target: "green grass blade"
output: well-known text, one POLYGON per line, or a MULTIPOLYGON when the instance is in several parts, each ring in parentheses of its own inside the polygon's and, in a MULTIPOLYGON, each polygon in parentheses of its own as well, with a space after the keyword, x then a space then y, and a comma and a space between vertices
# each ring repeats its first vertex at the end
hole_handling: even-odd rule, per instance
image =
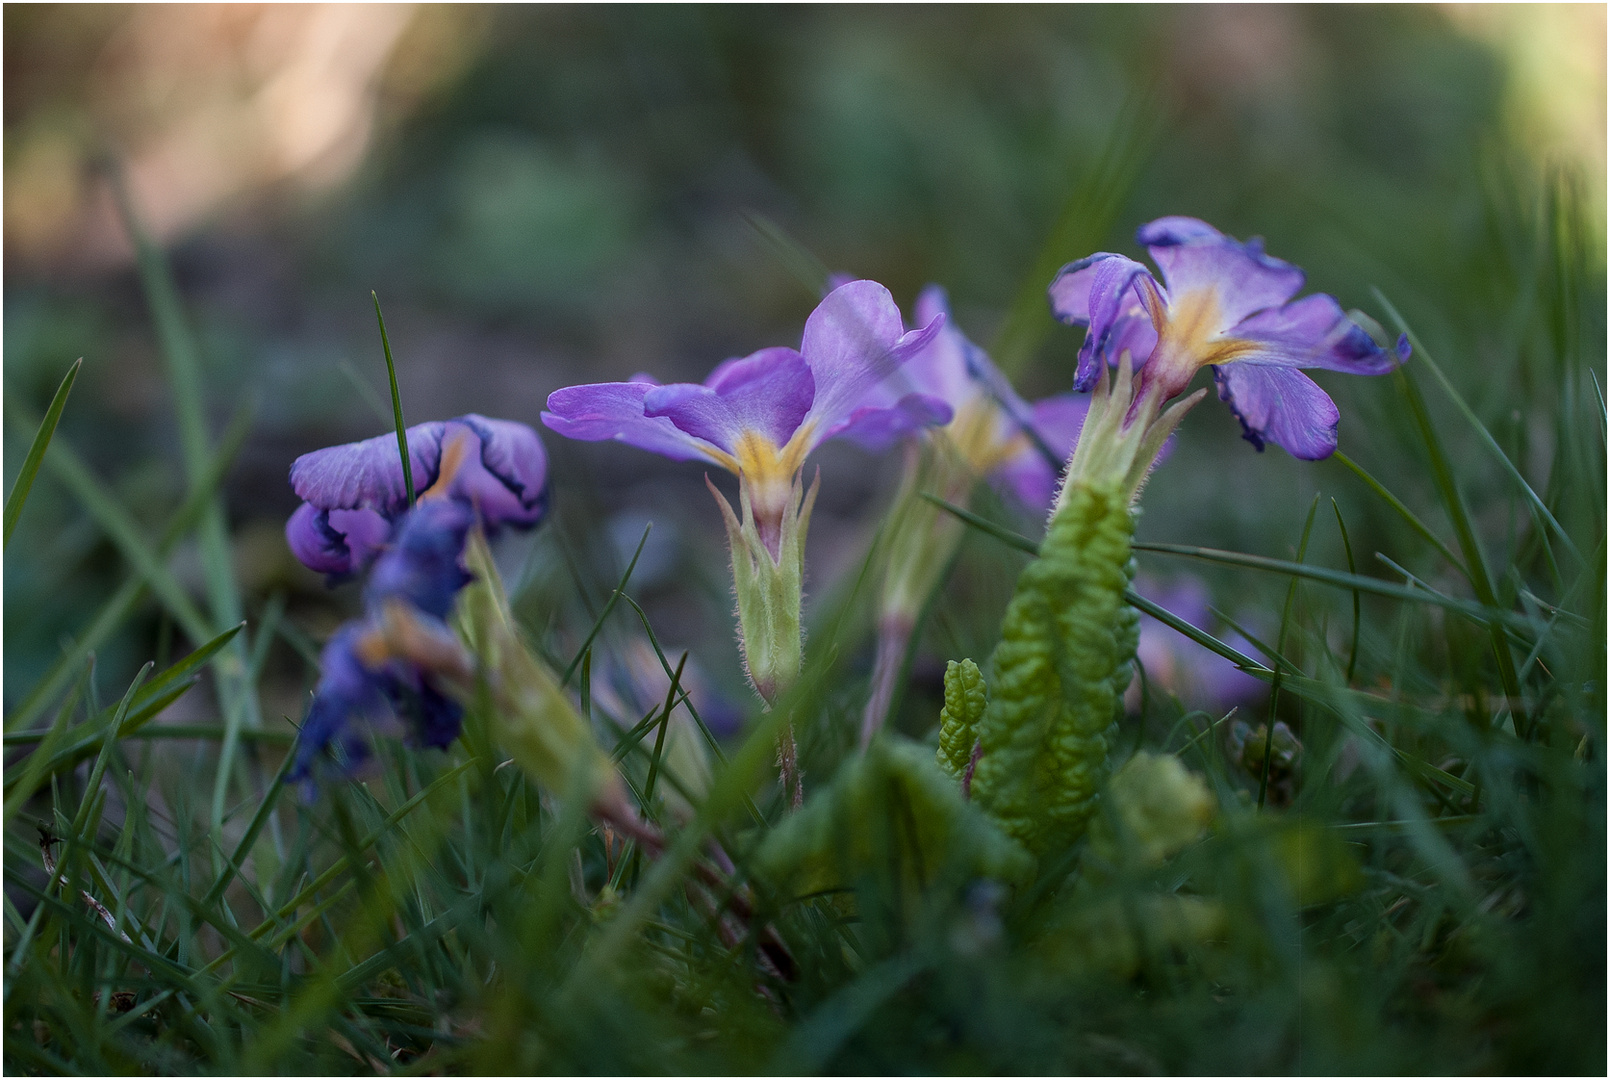
POLYGON ((827 265, 804 245, 769 217, 755 210, 745 209, 738 212, 745 222, 767 246, 780 264, 814 298, 820 298, 831 274, 827 265))
POLYGON ((566 669, 561 680, 561 688, 568 684, 578 666, 588 654, 592 644, 607 618, 620 598, 630 580, 652 528, 651 522, 646 527, 635 552, 619 582, 592 626, 582 645, 566 669))
POLYGON ((9 541, 65 407, 69 394, 84 361, 81 356, 69 368, 57 390, 38 429, 11 491, 6 498, 3 514, 3 545, 8 545, 9 541))
POLYGON ((1005 544, 1029 555, 1038 556, 1040 545, 1027 537, 963 508, 951 503, 936 495, 926 492, 920 492, 921 497, 931 502, 955 516, 968 525, 991 536, 1005 544))
MULTIPOLYGON (((1263 760, 1256 806, 1260 812, 1265 807, 1272 756, 1272 744, 1277 715, 1283 672, 1277 668, 1271 687, 1263 760)), ((1288 630, 1294 605, 1299 577, 1293 576, 1289 584, 1277 638, 1277 654, 1284 657, 1288 630)), ((1296 553, 1296 562, 1300 565, 1305 557, 1314 521, 1320 502, 1320 495, 1316 493, 1308 511, 1296 553)), ((1355 599, 1358 593, 1354 590, 1355 599)))
POLYGON ((1135 592, 1132 588, 1126 588, 1124 596, 1127 603, 1222 657, 1248 673, 1261 677, 1273 677, 1273 671, 1211 635, 1135 592))
POLYGON ((1421 341, 1396 309, 1377 287, 1372 290, 1376 299, 1384 307, 1399 331, 1408 335, 1417 359, 1431 371, 1457 408, 1475 430, 1479 439, 1491 452, 1502 468, 1519 487, 1528 500, 1548 524, 1569 552, 1580 564, 1583 556, 1551 511, 1522 475, 1476 414, 1464 400, 1421 341))
POLYGON ((371 290, 386 362, 396 434, 405 484, 408 506, 412 507, 417 499, 411 465, 411 456, 407 442, 406 429, 393 357, 377 293, 371 290))
POLYGON ((1068 262, 1091 253, 1103 244, 1128 199, 1160 131, 1155 104, 1143 96, 1127 101, 1112 125, 1106 144, 1079 178, 1070 183, 1068 194, 1039 252, 1019 283, 998 333, 988 349, 999 370, 1010 376, 1022 370, 1056 326, 1049 311, 1046 290, 1058 270, 1068 262))
POLYGON ((1398 513, 1410 527, 1425 539, 1454 567, 1469 580, 1470 573, 1458 556, 1440 539, 1402 502, 1369 473, 1339 450, 1333 453, 1332 457, 1347 468, 1398 513))
MULTIPOLYGON (((1361 595, 1355 587, 1352 591, 1353 607, 1353 618, 1349 658, 1346 670, 1346 680, 1350 686, 1355 678, 1361 628, 1361 595)), ((1356 575, 1357 569, 1348 531, 1336 500, 1332 498, 1332 505, 1341 537, 1349 573, 1356 575)))

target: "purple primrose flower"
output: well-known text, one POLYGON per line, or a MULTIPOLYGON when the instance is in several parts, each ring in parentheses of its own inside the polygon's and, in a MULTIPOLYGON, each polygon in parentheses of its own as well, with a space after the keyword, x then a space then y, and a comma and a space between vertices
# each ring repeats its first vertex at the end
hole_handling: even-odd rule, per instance
POLYGON ((1326 294, 1316 294, 1292 301, 1306 279, 1301 269, 1263 253, 1261 241, 1239 242, 1195 218, 1164 217, 1141 227, 1136 234, 1162 272, 1162 283, 1141 263, 1113 253, 1099 253, 1065 266, 1048 288, 1053 314, 1065 323, 1089 327, 1079 355, 1075 389, 1092 389, 1104 363, 1114 363, 1127 350, 1139 374, 1138 398, 1153 393, 1160 402, 1179 395, 1200 367, 1212 367, 1221 400, 1227 401, 1256 449, 1271 441, 1297 458, 1315 460, 1329 456, 1336 449, 1339 414, 1331 398, 1298 368, 1315 368, 1369 375, 1385 374, 1410 355, 1406 336, 1389 352, 1378 345, 1326 294))
POLYGON ((825 440, 848 432, 877 430, 893 434, 951 420, 951 409, 941 398, 911 392, 894 400, 868 401, 869 393, 893 371, 922 350, 940 330, 939 320, 907 333, 890 293, 876 282, 859 279, 833 289, 807 319, 800 350, 776 346, 721 363, 703 383, 659 384, 644 374, 628 382, 571 386, 551 393, 542 422, 563 436, 590 441, 613 439, 678 460, 700 460, 725 468, 745 480, 760 535, 775 558, 780 526, 794 479, 808 454, 825 440))
POLYGON ((867 394, 868 417, 840 433, 870 450, 882 451, 911 431, 886 422, 890 412, 903 397, 913 394, 947 403, 954 415, 945 429, 976 475, 986 476, 1030 507, 1043 510, 1051 501, 1061 466, 1071 452, 1088 408, 1088 398, 1071 394, 1058 395, 1030 405, 1019 396, 985 351, 967 338, 953 320, 944 288, 929 284, 918 297, 914 312, 916 325, 927 326, 940 321, 940 330, 916 355, 867 394))
MULTIPOLYGON (((291 465, 292 487, 304 501, 287 522, 286 535, 291 550, 304 565, 337 578, 359 571, 371 563, 388 542, 394 523, 407 509, 406 489, 395 435, 389 434, 304 454, 291 465)), ((547 508, 546 457, 535 431, 523 424, 470 414, 450 420, 422 423, 406 429, 414 481, 418 490, 427 490, 439 483, 445 449, 461 439, 465 446, 465 462, 454 472, 448 494, 476 508, 489 534, 505 524, 525 529, 539 523, 547 508)))
POLYGON ((321 677, 299 738, 289 780, 308 781, 318 758, 338 746, 349 768, 367 758, 369 730, 398 730, 413 745, 441 748, 450 744, 461 729, 462 708, 441 691, 439 675, 462 674, 464 663, 456 641, 444 621, 459 590, 471 579, 458 563, 475 513, 467 503, 438 494, 425 496, 400 520, 393 543, 376 560, 365 595, 366 614, 340 627, 321 654, 321 677))

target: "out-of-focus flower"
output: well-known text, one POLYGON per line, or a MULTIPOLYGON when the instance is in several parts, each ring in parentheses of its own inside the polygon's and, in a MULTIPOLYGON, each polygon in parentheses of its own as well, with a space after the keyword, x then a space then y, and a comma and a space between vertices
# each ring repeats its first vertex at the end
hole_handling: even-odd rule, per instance
POLYGON ((459 590, 471 579, 458 563, 475 516, 466 503, 428 493, 400 523, 395 541, 376 563, 366 595, 366 616, 342 626, 322 650, 320 680, 297 744, 290 781, 309 781, 317 759, 338 746, 349 768, 369 755, 369 735, 376 730, 398 730, 414 745, 439 748, 449 745, 460 731, 462 707, 444 692, 444 681, 467 680, 474 665, 444 621, 459 590))
MULTIPOLYGON (((948 424, 928 429, 929 439, 908 448, 902 485, 889 515, 886 568, 880 600, 877 651, 862 730, 864 748, 886 719, 918 615, 938 585, 961 540, 962 523, 921 496, 931 492, 952 503, 965 503, 977 481, 987 478, 1033 510, 1043 512, 1051 503, 1062 465, 1071 451, 1088 409, 1088 398, 1070 393, 1029 405, 1016 392, 983 350, 969 340, 951 318, 946 294, 939 285, 929 285, 918 297, 914 314, 918 325, 940 323, 941 329, 917 355, 869 393, 869 402, 890 404, 913 392, 948 403, 954 415, 948 424)), ((843 435, 873 450, 885 449, 910 431, 895 432, 880 424, 861 424, 846 430, 843 435)))
MULTIPOLYGON (((1236 667, 1233 663, 1144 614, 1141 619, 1136 655, 1150 685, 1176 696, 1185 706, 1220 714, 1237 705, 1249 705, 1260 701, 1267 695, 1267 684, 1236 667)), ((1201 630, 1212 633, 1236 650, 1251 654, 1255 649, 1237 632, 1216 627, 1209 608, 1211 598, 1206 586, 1196 577, 1183 577, 1164 584, 1141 576, 1135 580, 1135 591, 1201 630)), ((1139 672, 1126 695, 1126 706, 1139 709, 1141 693, 1139 672)))
MULTIPOLYGON (((303 454, 291 465, 291 485, 303 502, 287 522, 286 535, 290 549, 305 566, 339 579, 363 569, 384 549, 397 519, 407 510, 407 490, 394 433, 303 454)), ((446 448, 461 445, 464 459, 453 472, 444 494, 474 507, 489 534, 504 525, 527 529, 541 521, 547 506, 547 458, 535 431, 523 424, 470 414, 450 420, 422 423, 406 430, 414 483, 421 492, 439 485, 446 448)))
MULTIPOLYGON (((947 438, 976 478, 988 477, 1029 507, 1041 511, 1050 504, 1061 466, 1072 449, 1088 407, 1088 398, 1071 394, 1058 395, 1030 405, 1018 395, 984 350, 969 340, 953 320, 944 288, 929 284, 918 297, 914 312, 916 326, 941 325, 937 333, 911 360, 870 391, 866 403, 891 408, 911 393, 945 402, 953 413, 950 423, 931 429, 947 438)), ((872 450, 884 450, 912 428, 891 429, 888 424, 862 421, 845 430, 842 435, 872 450)))
POLYGON ((1197 219, 1177 216, 1158 219, 1138 229, 1137 242, 1146 247, 1163 274, 1161 284, 1144 265, 1118 254, 1098 253, 1065 266, 1049 288, 1052 310, 1063 323, 1087 325, 1074 387, 1092 389, 1101 371, 1127 351, 1138 374, 1137 401, 1164 402, 1182 393, 1198 369, 1212 366, 1219 393, 1243 425, 1245 437, 1260 450, 1268 440, 1296 457, 1313 460, 1329 456, 1336 449, 1339 413, 1329 396, 1298 368, 1315 368, 1370 375, 1387 373, 1410 355, 1406 336, 1389 352, 1378 345, 1325 293, 1291 301, 1306 279, 1299 268, 1265 254, 1259 239, 1243 244, 1197 219))

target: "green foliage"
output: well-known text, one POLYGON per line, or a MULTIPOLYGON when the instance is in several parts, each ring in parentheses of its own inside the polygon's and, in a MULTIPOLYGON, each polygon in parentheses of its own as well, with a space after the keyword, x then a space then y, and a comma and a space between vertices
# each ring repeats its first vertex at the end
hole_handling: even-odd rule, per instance
POLYGON ((798 895, 853 886, 866 873, 893 875, 889 887, 912 896, 941 879, 993 878, 1005 881, 1022 881, 1033 865, 1026 852, 962 798, 955 782, 937 767, 923 745, 882 733, 859 758, 845 762, 830 784, 817 790, 802 807, 772 830, 754 857, 756 868, 790 893, 798 895))
POLYGON ((1002 623, 1001 639, 990 659, 990 698, 976 732, 983 749, 973 780, 974 798, 1006 831, 1040 857, 1057 856, 1078 839, 1093 810, 1105 774, 1111 730, 1117 719, 1138 635, 1138 616, 1124 603, 1124 591, 1133 572, 1129 547, 1134 525, 1127 492, 1120 483, 1104 487, 1071 484, 1050 523, 1038 557, 1024 569, 1002 623))
POLYGON ((946 662, 944 704, 940 714, 939 746, 937 756, 938 764, 956 780, 962 780, 967 770, 977 739, 976 728, 986 709, 988 693, 981 671, 971 659, 946 662))

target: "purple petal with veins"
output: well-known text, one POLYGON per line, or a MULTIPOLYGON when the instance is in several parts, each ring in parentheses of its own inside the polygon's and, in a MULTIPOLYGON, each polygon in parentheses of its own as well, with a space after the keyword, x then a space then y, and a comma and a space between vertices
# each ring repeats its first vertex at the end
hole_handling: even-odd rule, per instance
POLYGON ((719 465, 723 464, 712 445, 681 430, 669 418, 644 416, 643 405, 644 396, 659 384, 647 380, 621 383, 603 383, 567 387, 551 393, 541 419, 546 426, 563 436, 583 441, 615 440, 677 460, 700 460, 719 465))
POLYGON ((746 433, 757 433, 779 448, 788 442, 811 407, 815 390, 813 373, 801 355, 790 348, 767 348, 736 362, 724 364, 711 384, 674 384, 653 388, 643 398, 643 412, 646 417, 669 419, 679 430, 734 454, 746 433))
POLYGON ((1307 376, 1291 368, 1248 363, 1235 363, 1213 368, 1221 399, 1227 401, 1243 427, 1244 437, 1261 451, 1266 441, 1275 443, 1296 458, 1319 461, 1336 450, 1339 412, 1327 394, 1307 376))
POLYGON ((1264 254, 1260 240, 1242 244, 1194 218, 1168 217, 1143 225, 1137 232, 1137 241, 1147 248, 1160 269, 1169 294, 1175 298, 1201 290, 1215 293, 1220 331, 1226 330, 1256 312, 1285 303, 1303 287, 1306 275, 1296 266, 1264 254))

